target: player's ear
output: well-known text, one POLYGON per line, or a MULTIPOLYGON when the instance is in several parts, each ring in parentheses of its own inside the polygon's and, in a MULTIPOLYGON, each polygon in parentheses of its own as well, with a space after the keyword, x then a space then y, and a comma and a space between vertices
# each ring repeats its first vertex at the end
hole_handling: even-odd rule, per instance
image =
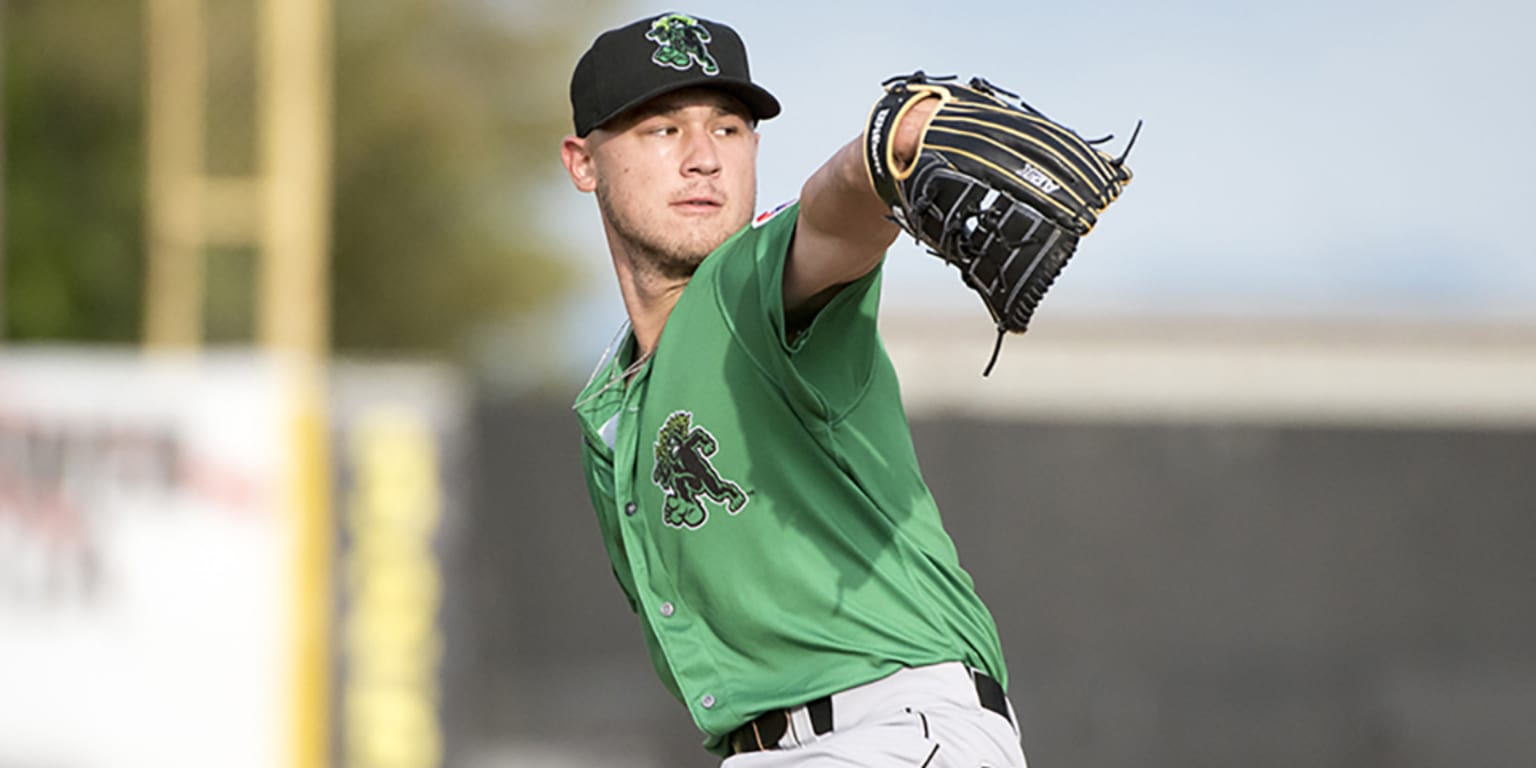
POLYGON ((597 177, 592 150, 589 140, 572 135, 565 137, 561 145, 562 160, 576 188, 583 192, 593 192, 597 185, 597 177))

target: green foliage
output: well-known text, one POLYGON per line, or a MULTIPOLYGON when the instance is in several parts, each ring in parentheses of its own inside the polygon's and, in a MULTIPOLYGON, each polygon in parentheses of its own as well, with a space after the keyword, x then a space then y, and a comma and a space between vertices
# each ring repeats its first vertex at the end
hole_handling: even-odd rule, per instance
MULTIPOLYGON (((340 351, 461 353, 470 331, 509 322, 560 298, 574 276, 551 251, 540 219, 543 188, 559 174, 558 141, 570 129, 565 90, 570 68, 587 40, 570 35, 571 21, 595 10, 593 2, 514 4, 420 0, 335 0, 335 89, 332 305, 334 346, 340 351)), ((139 338, 144 263, 143 1, 1 0, 4 4, 6 195, 4 338, 130 342, 139 338)), ((252 0, 207 0, 210 29, 208 169, 216 174, 249 173, 255 163, 253 29, 258 18, 252 0)), ((206 335, 215 340, 249 339, 254 270, 226 250, 210 252, 206 335)))
POLYGON ((4 4, 5 232, 4 339, 60 339, 121 342, 138 338, 143 241, 143 163, 141 101, 142 58, 139 51, 140 4, 10 0, 4 4))
MULTIPOLYGON (((569 110, 563 94, 570 67, 586 42, 558 32, 559 25, 517 26, 493 6, 473 3, 424 3, 413 0, 338 0, 336 231, 336 340, 340 347, 368 349, 440 348, 461 338, 474 324, 507 318, 512 309, 530 309, 557 299, 572 276, 560 261, 547 257, 539 222, 540 186, 560 170, 556 156, 560 137, 568 130, 569 110)), ((559 15, 574 17, 574 8, 550 4, 544 20, 559 22, 559 15)))

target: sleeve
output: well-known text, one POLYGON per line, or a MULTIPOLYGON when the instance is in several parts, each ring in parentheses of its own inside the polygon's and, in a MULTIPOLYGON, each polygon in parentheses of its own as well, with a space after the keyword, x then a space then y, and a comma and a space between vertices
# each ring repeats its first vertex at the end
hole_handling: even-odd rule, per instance
POLYGON ((877 329, 881 266, 843 288, 792 343, 787 337, 782 292, 783 273, 800 208, 797 202, 760 218, 725 244, 710 260, 715 262, 706 278, 714 281, 719 311, 737 341, 764 374, 776 381, 797 407, 822 420, 837 421, 857 403, 869 385, 880 344, 877 329))

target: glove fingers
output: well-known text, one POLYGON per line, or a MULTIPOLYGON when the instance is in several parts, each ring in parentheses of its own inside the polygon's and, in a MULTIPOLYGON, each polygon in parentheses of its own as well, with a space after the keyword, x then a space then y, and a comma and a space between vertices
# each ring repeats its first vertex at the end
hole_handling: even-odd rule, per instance
MULTIPOLYGON (((992 136, 967 130, 974 125, 947 117, 932 124, 924 147, 942 150, 957 166, 980 178, 997 177, 1006 189, 1019 193, 1042 209, 1055 212, 1055 218, 1064 225, 1076 227, 1080 221, 1090 229, 1103 207, 1097 204, 1099 189, 1081 180, 1082 176, 1063 171, 1067 161, 1058 156, 1055 163, 1041 161, 1041 152, 1029 157, 992 136)), ((1052 151, 1042 145, 1042 153, 1052 151)))
POLYGON ((1056 156, 1064 166, 1071 168, 1071 172, 1096 179, 1106 186, 1119 179, 1120 175, 1113 158, 1095 149, 1078 135, 1040 115, 1025 113, 1009 105, 1000 103, 957 102, 945 117, 967 121, 976 126, 1008 132, 1024 140, 1032 142, 1056 156))

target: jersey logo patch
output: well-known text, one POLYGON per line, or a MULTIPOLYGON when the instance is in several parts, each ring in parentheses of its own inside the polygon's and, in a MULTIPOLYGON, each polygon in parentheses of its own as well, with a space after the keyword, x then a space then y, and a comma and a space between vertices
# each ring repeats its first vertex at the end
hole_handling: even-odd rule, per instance
POLYGON ((738 514, 750 499, 736 483, 722 477, 709 460, 717 452, 718 442, 708 430, 701 426, 693 426, 691 412, 677 411, 670 415, 658 432, 652 480, 665 496, 663 522, 670 527, 696 529, 707 523, 709 513, 705 499, 724 506, 731 515, 738 514))
POLYGON ((758 228, 766 224, 778 214, 787 208, 795 202, 794 199, 781 203, 772 209, 759 214, 752 223, 753 229, 758 228))
POLYGON ((652 56, 652 62, 658 66, 671 67, 677 70, 688 70, 696 61, 705 75, 714 77, 720 71, 716 61, 709 52, 706 46, 712 39, 710 32, 694 18, 681 14, 674 13, 655 19, 644 37, 659 46, 652 56))

